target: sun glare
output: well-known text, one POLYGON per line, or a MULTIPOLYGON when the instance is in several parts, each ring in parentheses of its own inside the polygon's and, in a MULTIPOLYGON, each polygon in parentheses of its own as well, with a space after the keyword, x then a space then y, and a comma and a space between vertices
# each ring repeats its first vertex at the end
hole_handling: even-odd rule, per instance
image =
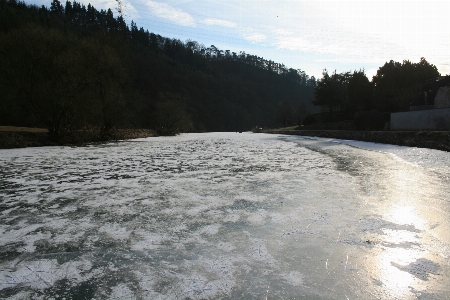
POLYGON ((396 298, 404 298, 408 292, 410 287, 415 280, 414 275, 408 272, 408 266, 412 264, 419 259, 421 255, 420 251, 410 248, 406 249, 402 248, 398 248, 386 247, 382 253, 378 257, 379 278, 383 283, 387 291, 396 298))
POLYGON ((414 265, 416 261, 423 257, 424 253, 420 248, 420 239, 419 235, 420 231, 418 228, 422 228, 424 221, 420 219, 412 206, 406 206, 394 205, 387 211, 384 219, 392 224, 392 228, 384 228, 382 241, 383 249, 378 256, 378 262, 379 277, 389 292, 396 297, 402 298, 409 292, 409 288, 416 279, 409 269, 414 265))
POLYGON ((393 205, 387 212, 385 216, 386 220, 401 225, 409 225, 413 226, 417 229, 422 229, 424 226, 424 222, 419 216, 415 207, 411 206, 393 205))

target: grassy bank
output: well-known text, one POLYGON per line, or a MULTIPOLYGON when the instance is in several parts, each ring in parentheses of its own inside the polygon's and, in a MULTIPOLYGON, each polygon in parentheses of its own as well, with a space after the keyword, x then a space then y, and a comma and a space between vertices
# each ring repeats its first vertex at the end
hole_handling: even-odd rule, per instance
POLYGON ((333 130, 297 130, 291 127, 292 128, 287 128, 267 130, 262 131, 266 133, 282 134, 293 135, 310 136, 341 139, 363 141, 412 147, 427 148, 441 150, 450 152, 450 131, 355 131, 333 130))
POLYGON ((145 129, 118 129, 114 130, 106 137, 99 134, 99 132, 94 130, 89 130, 72 132, 66 136, 60 142, 56 143, 49 140, 47 129, 37 128, 5 126, 0 126, 0 149, 22 148, 29 147, 64 145, 73 145, 82 146, 90 143, 123 140, 148 137, 157 135, 153 130, 145 129))

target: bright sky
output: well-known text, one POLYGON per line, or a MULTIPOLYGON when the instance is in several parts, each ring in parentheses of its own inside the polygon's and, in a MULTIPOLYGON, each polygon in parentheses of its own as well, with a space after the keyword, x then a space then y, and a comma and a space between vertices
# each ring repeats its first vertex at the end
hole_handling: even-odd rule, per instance
MULTIPOLYGON (((238 53, 242 51, 284 64, 288 67, 305 71, 308 75, 320 78, 323 69, 341 72, 365 69, 370 79, 385 62, 392 59, 400 62, 407 59, 417 64, 422 56, 429 62, 436 65, 442 75, 450 74, 450 1, 334 1, 264 0, 122 0, 125 20, 129 23, 134 20, 138 26, 165 37, 176 38, 184 41, 191 39, 207 46, 214 45, 220 49, 238 53)), ((89 1, 98 9, 112 8, 116 14, 117 2, 113 0, 93 0, 89 1)), ((26 3, 50 6, 51 0, 25 0, 26 3)), ((82 0, 77 2, 88 4, 89 0, 82 0)), ((60 0, 63 5, 66 0, 60 0)))

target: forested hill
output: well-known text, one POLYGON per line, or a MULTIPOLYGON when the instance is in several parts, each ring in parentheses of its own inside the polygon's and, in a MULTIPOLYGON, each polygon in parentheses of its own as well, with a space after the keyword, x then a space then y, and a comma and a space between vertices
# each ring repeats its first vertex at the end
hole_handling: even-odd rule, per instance
POLYGON ((218 49, 214 46, 206 47, 194 41, 182 41, 161 36, 138 27, 133 21, 129 27, 121 16, 115 18, 111 10, 97 10, 93 6, 67 1, 63 6, 58 0, 54 0, 49 7, 37 7, 13 0, 0 0, 0 125, 48 127, 52 139, 57 140, 70 131, 98 127, 104 134, 113 128, 154 128, 161 134, 172 134, 185 131, 236 131, 249 130, 254 126, 266 127, 296 122, 296 112, 314 111, 311 101, 316 81, 300 70, 291 69, 281 64, 242 52, 234 53, 218 49))

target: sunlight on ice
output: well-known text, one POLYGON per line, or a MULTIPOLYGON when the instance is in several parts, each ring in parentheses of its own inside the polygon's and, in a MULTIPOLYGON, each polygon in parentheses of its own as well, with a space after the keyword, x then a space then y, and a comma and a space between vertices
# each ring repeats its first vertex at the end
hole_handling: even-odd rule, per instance
POLYGON ((425 225, 423 219, 420 218, 415 207, 412 206, 394 205, 386 212, 385 216, 386 220, 390 221, 397 224, 404 225, 413 225, 417 229, 423 229, 425 225))
POLYGON ((421 247, 421 240, 420 233, 425 227, 425 222, 419 215, 415 205, 420 199, 420 192, 425 193, 427 191, 420 191, 420 186, 421 174, 396 170, 390 173, 390 177, 391 185, 386 185, 389 189, 390 201, 391 205, 387 208, 383 216, 384 221, 390 222, 391 228, 383 228, 382 242, 383 248, 378 257, 378 266, 380 274, 380 278, 386 289, 390 291, 391 295, 400 298, 404 298, 410 291, 418 277, 410 268, 423 258, 426 253, 421 247))
POLYGON ((407 292, 409 287, 414 280, 414 276, 400 269, 399 266, 406 266, 409 264, 414 262, 420 256, 420 252, 415 250, 396 248, 386 248, 378 258, 378 263, 380 274, 380 278, 386 287, 388 289, 399 298, 407 292))

